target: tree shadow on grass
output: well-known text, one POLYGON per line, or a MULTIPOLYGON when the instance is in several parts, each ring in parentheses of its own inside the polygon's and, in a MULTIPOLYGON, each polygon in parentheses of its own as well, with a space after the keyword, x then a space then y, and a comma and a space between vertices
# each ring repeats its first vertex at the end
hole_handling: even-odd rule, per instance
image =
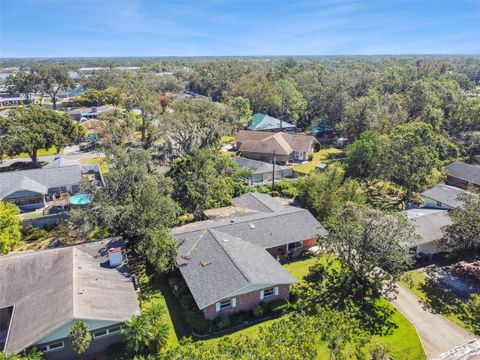
POLYGON ((378 300, 365 303, 360 306, 357 317, 360 322, 361 327, 366 331, 373 335, 383 336, 392 334, 394 330, 398 328, 398 326, 393 320, 394 310, 390 304, 385 301, 378 299, 378 300))

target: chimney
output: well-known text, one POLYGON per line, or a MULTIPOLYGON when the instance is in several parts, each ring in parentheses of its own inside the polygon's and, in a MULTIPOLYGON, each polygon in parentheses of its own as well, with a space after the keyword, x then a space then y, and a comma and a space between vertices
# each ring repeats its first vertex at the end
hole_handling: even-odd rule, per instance
POLYGON ((116 267, 123 263, 123 257, 121 247, 116 247, 114 248, 110 248, 108 252, 109 258, 110 267, 116 267))
POLYGON ((97 107, 92 107, 91 110, 92 113, 96 113, 97 111, 97 107))

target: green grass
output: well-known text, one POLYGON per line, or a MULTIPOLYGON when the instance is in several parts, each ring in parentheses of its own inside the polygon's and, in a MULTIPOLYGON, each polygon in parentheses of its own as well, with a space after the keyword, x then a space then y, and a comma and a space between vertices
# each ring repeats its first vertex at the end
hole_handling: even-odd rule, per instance
MULTIPOLYGON (((57 154, 57 150, 56 147, 53 147, 49 149, 39 149, 37 155, 40 156, 48 156, 57 154)), ((20 153, 20 154, 10 157, 10 159, 23 158, 30 158, 30 156, 26 153, 20 153)), ((63 148, 60 152, 62 154, 63 152, 63 148)))
POLYGON ((295 165, 290 167, 297 172, 304 173, 308 173, 314 170, 316 165, 321 162, 329 164, 339 161, 337 160, 342 157, 345 151, 340 149, 334 148, 325 148, 313 154, 313 159, 307 163, 300 165, 295 165))
POLYGON ((469 325, 462 320, 462 316, 464 312, 464 303, 457 297, 447 291, 440 285, 433 281, 421 270, 413 270, 406 273, 400 282, 400 284, 407 288, 419 298, 425 305, 468 331, 472 331, 469 325))
POLYGON ((107 159, 104 157, 95 157, 91 158, 86 158, 80 159, 80 163, 83 165, 99 165, 101 172, 105 175, 109 170, 109 165, 107 159))
POLYGON ((221 142, 221 144, 234 144, 235 142, 235 137, 233 136, 222 136, 220 140, 221 142))

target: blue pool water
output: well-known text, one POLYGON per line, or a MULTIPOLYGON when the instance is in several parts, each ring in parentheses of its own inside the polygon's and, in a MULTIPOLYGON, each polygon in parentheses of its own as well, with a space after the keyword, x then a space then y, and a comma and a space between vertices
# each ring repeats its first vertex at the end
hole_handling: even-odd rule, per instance
POLYGON ((90 204, 91 200, 91 198, 89 194, 80 194, 70 197, 69 201, 71 205, 85 205, 90 204))

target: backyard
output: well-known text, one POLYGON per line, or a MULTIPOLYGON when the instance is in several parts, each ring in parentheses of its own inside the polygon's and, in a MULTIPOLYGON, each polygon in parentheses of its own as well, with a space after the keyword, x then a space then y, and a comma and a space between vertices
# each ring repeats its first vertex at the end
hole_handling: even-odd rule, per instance
POLYGON ((80 159, 80 163, 83 165, 99 165, 101 171, 104 176, 109 171, 109 167, 107 159, 104 157, 93 157, 91 158, 84 158, 80 159))
POLYGON ((344 150, 339 149, 335 148, 324 148, 317 152, 313 153, 313 159, 307 163, 300 165, 292 165, 291 168, 296 171, 300 173, 308 173, 315 169, 316 165, 321 162, 329 164, 336 162, 341 158, 342 158, 344 154, 344 150))
MULTIPOLYGON (((139 278, 142 287, 141 306, 148 306, 149 303, 154 302, 165 304, 168 310, 168 321, 171 331, 169 336, 168 345, 171 346, 176 345, 183 336, 188 337, 191 333, 184 321, 181 308, 165 281, 155 285, 145 272, 144 266, 131 266, 139 278)), ((391 305, 382 299, 382 304, 390 308, 392 312, 392 316, 390 320, 394 323, 394 330, 388 335, 384 335, 379 337, 382 341, 390 347, 391 356, 396 360, 426 359, 421 343, 415 330, 408 320, 391 305)), ((308 272, 310 267, 318 261, 325 261, 321 258, 312 257, 289 263, 284 265, 285 269, 298 281, 300 282, 308 272)), ((254 337, 258 335, 260 327, 268 325, 279 320, 275 319, 271 319, 236 331, 232 330, 232 332, 227 335, 233 338, 243 335, 254 337)), ((319 359, 328 359, 328 352, 324 343, 318 343, 319 359)), ((201 340, 208 342, 216 342, 220 338, 212 338, 207 340, 201 340)))

